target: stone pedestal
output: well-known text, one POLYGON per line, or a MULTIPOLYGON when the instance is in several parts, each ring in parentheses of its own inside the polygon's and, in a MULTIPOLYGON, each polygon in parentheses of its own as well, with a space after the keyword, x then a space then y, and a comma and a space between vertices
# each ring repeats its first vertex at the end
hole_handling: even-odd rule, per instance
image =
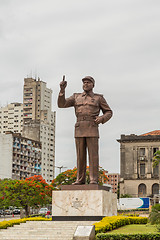
POLYGON ((103 217, 108 216, 117 215, 117 198, 116 194, 110 192, 105 190, 105 187, 97 185, 66 185, 61 187, 64 190, 58 191, 53 191, 52 200, 52 220, 57 221, 100 221, 103 217))

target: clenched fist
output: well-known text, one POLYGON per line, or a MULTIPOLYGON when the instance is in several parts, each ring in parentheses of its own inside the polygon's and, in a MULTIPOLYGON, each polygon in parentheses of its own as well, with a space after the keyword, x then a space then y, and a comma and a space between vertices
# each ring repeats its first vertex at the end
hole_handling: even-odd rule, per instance
POLYGON ((61 92, 64 92, 67 85, 67 81, 62 81, 61 80, 60 85, 61 92))

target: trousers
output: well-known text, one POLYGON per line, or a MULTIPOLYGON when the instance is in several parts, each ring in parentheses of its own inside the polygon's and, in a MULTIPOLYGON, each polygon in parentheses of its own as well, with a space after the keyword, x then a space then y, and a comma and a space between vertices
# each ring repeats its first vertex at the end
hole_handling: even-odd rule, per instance
POLYGON ((89 174, 90 182, 92 182, 93 181, 98 183, 99 162, 99 158, 98 149, 99 149, 98 144, 98 137, 77 137, 75 138, 77 157, 77 181, 81 183, 85 183, 86 179, 86 175, 87 157, 87 150, 88 148, 89 164, 89 174))

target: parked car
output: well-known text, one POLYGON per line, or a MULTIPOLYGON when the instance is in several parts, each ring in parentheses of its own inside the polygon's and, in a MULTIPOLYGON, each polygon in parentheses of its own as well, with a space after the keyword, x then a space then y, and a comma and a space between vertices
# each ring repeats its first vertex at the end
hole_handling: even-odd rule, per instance
POLYGON ((9 209, 6 209, 5 211, 5 215, 11 215, 12 213, 13 212, 9 209))
POLYGON ((46 208, 42 208, 39 210, 39 214, 48 214, 46 213, 50 211, 46 208))
POLYGON ((0 210, 0 216, 3 215, 4 215, 4 211, 2 210, 0 210))
POLYGON ((13 210, 13 214, 16 214, 14 215, 19 214, 20 214, 20 209, 17 209, 17 208, 13 210))

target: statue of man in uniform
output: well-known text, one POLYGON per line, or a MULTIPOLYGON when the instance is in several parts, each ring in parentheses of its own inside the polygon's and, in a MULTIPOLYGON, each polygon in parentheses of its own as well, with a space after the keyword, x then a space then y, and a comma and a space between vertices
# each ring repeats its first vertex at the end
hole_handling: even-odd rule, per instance
POLYGON ((60 92, 58 98, 58 107, 61 108, 75 107, 75 114, 77 118, 77 121, 75 125, 75 137, 77 157, 77 181, 72 184, 78 185, 85 184, 86 176, 86 160, 87 150, 88 148, 89 164, 89 170, 90 184, 98 184, 99 160, 99 156, 98 152, 99 148, 98 145, 99 133, 98 128, 100 123, 104 124, 106 122, 112 117, 112 111, 103 96, 104 95, 94 93, 93 90, 95 84, 95 80, 91 76, 87 76, 82 79, 84 93, 74 93, 70 98, 65 98, 65 89, 67 85, 67 82, 63 80, 60 84, 60 92), (102 110, 103 115, 99 116, 100 110, 102 110))

